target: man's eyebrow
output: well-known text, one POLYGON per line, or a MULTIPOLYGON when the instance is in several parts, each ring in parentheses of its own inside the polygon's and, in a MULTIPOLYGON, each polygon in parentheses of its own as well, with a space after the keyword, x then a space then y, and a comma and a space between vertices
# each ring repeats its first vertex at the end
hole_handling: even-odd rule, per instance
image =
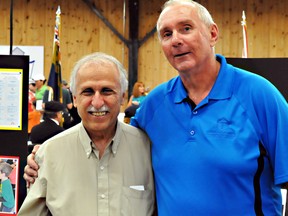
MULTIPOLYGON (((193 20, 189 19, 184 19, 186 20, 183 20, 177 23, 176 26, 189 24, 192 25, 193 25, 193 20)), ((168 29, 169 31, 170 27, 165 26, 165 27, 159 29, 160 32, 165 31, 168 29)))

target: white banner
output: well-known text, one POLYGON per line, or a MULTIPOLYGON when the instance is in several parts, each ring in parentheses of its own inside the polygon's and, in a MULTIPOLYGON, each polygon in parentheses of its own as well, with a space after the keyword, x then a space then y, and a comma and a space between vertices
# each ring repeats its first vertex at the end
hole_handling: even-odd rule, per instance
MULTIPOLYGON (((40 74, 44 75, 44 47, 42 46, 22 46, 15 45, 12 49, 12 54, 15 55, 28 55, 29 57, 29 68, 30 66, 29 73, 29 79, 36 75, 36 74, 40 74)), ((9 55, 10 53, 10 46, 0 46, 0 55, 9 55)))

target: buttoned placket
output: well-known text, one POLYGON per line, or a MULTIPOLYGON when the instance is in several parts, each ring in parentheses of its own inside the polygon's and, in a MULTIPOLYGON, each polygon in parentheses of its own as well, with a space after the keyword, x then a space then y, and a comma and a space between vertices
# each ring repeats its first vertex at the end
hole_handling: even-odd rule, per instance
POLYGON ((111 145, 106 149, 101 159, 99 159, 99 152, 95 147, 93 143, 91 143, 92 148, 95 155, 98 161, 97 170, 97 180, 98 184, 97 189, 97 198, 98 202, 97 207, 98 212, 97 213, 98 216, 109 216, 109 168, 108 170, 109 164, 109 160, 111 153, 111 145))
MULTIPOLYGON (((195 129, 194 128, 190 130, 190 135, 192 138, 195 134, 195 129)), ((194 116, 197 115, 197 111, 194 111, 192 112, 194 116)))
POLYGON ((109 179, 108 166, 109 160, 111 153, 111 149, 110 151, 108 147, 105 152, 101 159, 99 160, 98 167, 98 211, 98 215, 104 216, 106 215, 108 216, 109 214, 109 179))

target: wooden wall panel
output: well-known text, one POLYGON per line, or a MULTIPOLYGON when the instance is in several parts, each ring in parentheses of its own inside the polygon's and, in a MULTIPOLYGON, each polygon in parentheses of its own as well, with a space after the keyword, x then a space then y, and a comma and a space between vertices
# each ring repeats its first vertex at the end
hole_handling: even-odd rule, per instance
MULTIPOLYGON (((273 11, 271 7, 271 6, 275 3, 271 1, 264 4, 259 4, 257 0, 253 1, 255 0, 249 2, 248 8, 249 12, 247 12, 249 19, 249 23, 247 19, 247 21, 249 25, 248 27, 249 31, 249 36, 248 34, 249 40, 249 55, 252 57, 269 57, 270 47, 270 43, 273 39, 273 35, 270 35, 270 29, 269 25, 276 25, 276 23, 274 23, 274 24, 269 21, 271 17, 270 17, 273 11)), ((275 16, 277 14, 276 10, 275 12, 275 16)))
MULTIPOLYGON (((86 54, 97 51, 105 52, 113 55, 117 58, 128 68, 128 49, 123 43, 88 7, 82 0, 53 0, 49 1, 29 0, 14 0, 14 45, 43 45, 45 54, 44 72, 47 78, 50 71, 55 14, 58 5, 61 6, 62 13, 61 46, 63 78, 69 79, 70 72, 76 60, 86 54)), ((220 35, 216 49, 216 53, 220 53, 228 57, 241 57, 243 44, 242 28, 241 23, 243 9, 247 18, 248 34, 249 57, 288 57, 287 49, 288 45, 288 31, 286 26, 288 22, 288 0, 245 0, 241 1, 229 0, 197 0, 210 11, 220 30, 220 35)), ((151 88, 169 79, 177 74, 173 68, 168 64, 163 54, 156 33, 139 48, 139 59, 138 78, 151 88)), ((129 28, 128 0, 97 0, 93 0, 96 6, 116 29, 128 39, 129 35, 129 28), (124 1, 126 2, 126 20, 123 14, 124 1)), ((139 0, 139 39, 143 38, 155 25, 162 5, 166 0, 139 0)), ((10 0, 2 0, 0 6, 1 17, 0 22, 0 45, 9 45, 10 40, 9 33, 10 0)))
MULTIPOLYGON (((138 80, 145 83, 146 87, 153 88, 161 82, 165 81, 169 79, 177 74, 173 68, 168 64, 162 52, 158 38, 158 37, 156 32, 147 42, 140 47, 139 52, 139 63, 138 80)), ((141 1, 139 7, 141 8, 139 18, 139 33, 141 39, 149 32, 155 27, 158 17, 161 11, 161 8, 165 1, 166 0, 159 0, 141 1)))

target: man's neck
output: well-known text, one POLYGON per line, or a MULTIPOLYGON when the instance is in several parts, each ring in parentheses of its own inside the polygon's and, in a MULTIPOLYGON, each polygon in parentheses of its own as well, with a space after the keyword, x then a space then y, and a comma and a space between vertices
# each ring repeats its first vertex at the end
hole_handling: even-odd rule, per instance
POLYGON ((191 73, 187 75, 182 75, 180 74, 183 85, 184 85, 189 97, 196 105, 200 103, 210 92, 217 78, 220 68, 220 63, 216 60, 206 71, 202 71, 197 73, 191 73))
POLYGON ((116 122, 115 127, 112 128, 104 131, 90 132, 88 132, 89 135, 92 141, 99 152, 100 159, 104 153, 106 148, 111 142, 116 133, 117 121, 116 122))

